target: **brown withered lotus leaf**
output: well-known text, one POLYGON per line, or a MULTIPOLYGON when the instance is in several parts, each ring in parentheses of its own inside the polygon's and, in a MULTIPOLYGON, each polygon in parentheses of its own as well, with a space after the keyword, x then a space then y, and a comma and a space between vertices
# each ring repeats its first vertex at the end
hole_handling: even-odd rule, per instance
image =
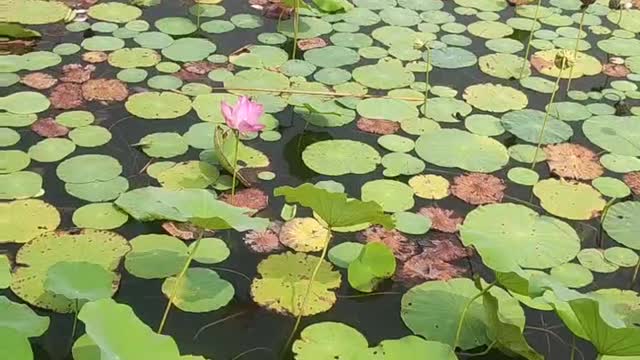
POLYGON ((56 137, 61 137, 66 135, 70 132, 68 128, 58 123, 52 118, 48 117, 49 118, 43 118, 38 120, 34 123, 31 126, 32 131, 43 137, 51 138, 56 137))
POLYGON ((508 5, 515 6, 528 5, 536 2, 534 1, 536 0, 508 0, 506 1, 510 4, 508 5))
POLYGON ((419 210, 419 214, 426 216, 430 218, 432 222, 432 227, 433 229, 447 233, 454 233, 458 231, 459 227, 463 223, 463 218, 454 211, 437 207, 424 207, 419 210))
POLYGON ((470 204, 478 205, 501 202, 503 198, 506 187, 503 180, 493 175, 478 173, 470 173, 468 174, 456 176, 451 187, 451 191, 453 195, 470 204))
POLYGON ((414 286, 426 281, 441 280, 446 281, 455 278, 463 276, 467 270, 458 266, 434 257, 430 250, 426 249, 421 253, 409 259, 400 266, 398 268, 394 276, 395 280, 405 283, 406 286, 414 286))
POLYGON ((635 195, 640 195, 640 172, 629 172, 623 176, 623 180, 626 185, 630 188, 635 195))
POLYGON ((91 63, 100 63, 105 61, 109 58, 108 57, 107 53, 100 51, 89 51, 91 52, 87 52, 82 55, 82 59, 86 62, 91 63))
POLYGON ((603 65, 603 69, 602 72, 606 75, 611 77, 624 78, 632 72, 623 64, 616 64, 611 63, 603 65))
POLYGON ((551 172, 561 177, 582 180, 589 180, 594 179, 602 175, 604 171, 598 160, 597 155, 589 149, 579 144, 562 143, 560 144, 550 145, 544 148, 548 164, 551 172))
POLYGON ((236 192, 233 198, 230 193, 228 193, 221 195, 220 200, 237 207, 241 207, 250 209, 254 210, 254 213, 264 209, 268 206, 268 197, 265 192, 259 189, 255 188, 248 188, 236 192))
POLYGON ((62 70, 63 74, 60 78, 61 81, 66 82, 79 83, 83 83, 89 80, 92 74, 97 68, 93 65, 86 65, 84 66, 80 64, 68 64, 63 66, 62 70))
POLYGON ((197 73, 190 72, 184 69, 182 69, 177 72, 172 74, 174 76, 184 81, 185 82, 193 82, 201 80, 205 78, 205 76, 197 73))
POLYGON ((54 87, 49 97, 50 102, 54 108, 67 110, 68 109, 73 109, 81 107, 84 103, 84 99, 82 95, 82 89, 81 85, 73 83, 62 83, 54 87))
POLYGON ((270 253, 284 249, 284 246, 280 243, 279 236, 282 224, 283 223, 274 220, 266 230, 262 231, 251 231, 244 235, 244 243, 249 247, 249 249, 257 253, 270 253))
POLYGON ((263 11, 263 16, 274 19, 285 20, 289 18, 293 12, 293 9, 283 4, 281 0, 249 0, 249 4, 250 4, 252 8, 263 11))
POLYGON ((315 38, 303 39, 298 41, 298 47, 300 50, 305 51, 318 48, 322 48, 327 46, 327 42, 324 39, 315 37, 317 38, 315 38))
POLYGON ((15 39, 17 40, 4 41, 0 42, 0 55, 21 55, 33 51, 36 44, 36 40, 15 39))
POLYGON ((357 126, 359 130, 369 133, 383 135, 387 135, 395 133, 399 130, 400 126, 397 122, 394 121, 377 119, 360 118, 357 122, 357 126))
MULTIPOLYGON (((191 224, 187 223, 165 222, 161 225, 165 232, 172 236, 176 237, 183 240, 193 240, 197 238, 198 234, 201 230, 197 227, 191 224)), ((208 230, 207 233, 213 234, 213 231, 208 230)))
POLYGON ((426 248, 430 250, 433 256, 443 261, 450 262, 455 261, 472 256, 473 252, 471 248, 464 248, 456 236, 452 234, 442 233, 434 234, 434 235, 431 239, 429 244, 426 248))
POLYGON ((419 250, 417 244, 406 237, 396 230, 388 230, 380 226, 372 226, 363 231, 359 235, 359 240, 366 242, 381 242, 391 249, 396 258, 401 261, 405 261, 416 254, 419 250))
POLYGON ((115 79, 95 79, 85 82, 82 86, 82 96, 88 101, 122 101, 126 99, 128 95, 128 89, 124 83, 115 79))
POLYGON ((531 58, 530 63, 538 72, 542 72, 555 67, 554 61, 550 60, 548 60, 540 56, 536 56, 535 53, 531 58))
POLYGON ((208 61, 199 61, 195 62, 190 62, 183 65, 183 69, 191 73, 202 75, 206 75, 211 71, 216 68, 216 64, 212 63, 208 61))
POLYGON ((40 72, 35 72, 26 75, 21 78, 20 82, 25 85, 35 89, 41 90, 48 89, 52 87, 59 81, 51 75, 46 73, 40 72))

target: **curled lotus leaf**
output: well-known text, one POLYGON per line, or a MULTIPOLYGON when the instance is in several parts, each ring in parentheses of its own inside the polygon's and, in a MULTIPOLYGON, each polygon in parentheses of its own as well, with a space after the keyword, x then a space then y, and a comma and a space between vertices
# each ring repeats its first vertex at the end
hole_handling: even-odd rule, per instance
POLYGON ((533 186, 533 193, 541 200, 541 206, 551 214, 561 217, 574 220, 587 220, 597 216, 604 208, 606 202, 601 196, 599 192, 591 186, 583 183, 553 179, 544 179, 533 186))
POLYGON ((580 250, 580 240, 574 229, 566 223, 555 218, 542 215, 522 205, 510 204, 490 204, 473 210, 468 214, 460 231, 462 241, 465 246, 473 246, 478 252, 487 266, 497 271, 507 272, 521 268, 544 269, 560 265, 573 259, 580 250), (512 249, 507 253, 503 252, 505 248, 512 249))
POLYGON ((251 295, 254 301, 260 305, 274 311, 295 316, 300 315, 307 316, 317 314, 329 310, 337 300, 336 294, 332 291, 340 286, 341 280, 340 273, 332 269, 331 263, 322 260, 319 270, 313 282, 310 281, 311 275, 320 258, 302 253, 284 253, 270 256, 258 264, 258 277, 254 279, 251 285, 251 295), (307 290, 310 285, 311 289, 305 308, 301 308, 307 290))
MULTIPOLYGON (((57 263, 64 261, 81 261, 99 265, 109 271, 114 271, 118 266, 121 258, 131 249, 125 238, 113 232, 94 230, 84 230, 77 234, 48 232, 38 236, 20 248, 16 256, 17 267, 12 278, 11 289, 15 294, 30 304, 38 307, 64 313, 73 311, 75 307, 74 302, 64 297, 55 295, 44 288, 44 283, 49 269, 57 263)), ((112 294, 117 288, 117 281, 112 288, 112 294)))

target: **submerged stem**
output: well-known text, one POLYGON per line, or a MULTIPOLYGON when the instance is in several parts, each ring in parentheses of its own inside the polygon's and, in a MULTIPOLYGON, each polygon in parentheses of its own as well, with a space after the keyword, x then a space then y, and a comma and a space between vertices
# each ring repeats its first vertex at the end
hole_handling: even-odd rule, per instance
POLYGON ((537 20, 539 15, 539 11, 541 6, 541 0, 538 0, 537 2, 533 20, 532 23, 528 40, 526 49, 525 51, 523 64, 518 79, 521 79, 527 66, 531 47, 531 43, 533 39, 533 34, 535 30, 535 25, 537 24, 537 20))
POLYGON ((327 255, 328 247, 331 237, 331 228, 327 233, 327 237, 319 260, 312 272, 310 277, 308 286, 307 286, 303 300, 298 310, 298 314, 293 328, 286 342, 281 354, 284 356, 287 352, 296 333, 300 324, 304 311, 306 305, 312 288, 313 283, 326 256, 327 255))
POLYGON ((562 76, 563 68, 561 67, 556 80, 553 91, 551 95, 549 103, 547 106, 547 108, 538 140, 536 148, 531 164, 532 171, 535 167, 537 157, 540 150, 546 126, 550 115, 551 109, 550 105, 554 103, 555 97, 557 92, 559 88, 560 80, 562 76))
MULTIPOLYGON (((580 40, 580 36, 582 32, 584 21, 585 16, 587 7, 583 8, 581 16, 579 26, 579 30, 576 37, 575 49, 574 50, 574 57, 577 61, 579 42, 580 40)), ((572 79, 573 72, 575 65, 574 63, 570 68, 569 77, 567 84, 566 94, 570 91, 572 79)))
POLYGON ((238 130, 233 130, 235 137, 235 149, 234 153, 233 170, 231 194, 231 201, 233 201, 235 195, 235 191, 237 174, 237 164, 239 148, 240 139, 240 135, 238 130))
POLYGON ((202 233, 200 233, 196 241, 193 249, 190 253, 186 260, 184 265, 181 271, 177 277, 170 297, 164 311, 157 333, 161 334, 167 321, 168 317, 171 307, 175 300, 177 296, 178 291, 181 281, 186 273, 196 253, 201 242, 202 237, 202 233))
POLYGON ((467 301, 464 307, 457 327, 456 334, 454 341, 452 345, 452 349, 456 349, 461 335, 462 329, 463 324, 466 316, 466 314, 470 307, 473 302, 480 297, 481 297, 491 289, 496 283, 494 282, 482 289, 479 293, 474 296, 467 301))

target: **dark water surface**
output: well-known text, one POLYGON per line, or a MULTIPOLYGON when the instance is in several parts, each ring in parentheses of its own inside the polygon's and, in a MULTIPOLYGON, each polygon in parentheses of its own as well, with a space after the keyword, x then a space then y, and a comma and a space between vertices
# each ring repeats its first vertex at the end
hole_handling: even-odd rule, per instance
MULTIPOLYGON (((233 359, 250 350, 239 358, 247 360, 263 360, 276 359, 294 323, 294 319, 265 310, 254 304, 249 295, 250 280, 256 276, 256 266, 267 255, 257 255, 248 251, 238 233, 221 231, 217 236, 225 240, 231 250, 231 256, 223 263, 210 267, 235 286, 235 297, 229 305, 211 313, 188 313, 173 309, 165 333, 175 337, 182 354, 194 354, 217 360, 233 359), (222 321, 198 332, 204 327, 217 321, 222 321)), ((318 176, 303 165, 297 150, 301 135, 303 145, 330 138, 350 138, 365 142, 380 150, 376 136, 358 131, 355 122, 339 128, 317 128, 311 125, 302 136, 304 121, 289 108, 275 116, 280 120, 282 139, 278 142, 251 141, 247 143, 268 155, 277 178, 273 181, 260 183, 260 187, 270 195, 274 187, 333 179, 342 182, 351 196, 359 197, 359 189, 367 180, 383 178, 381 167, 371 174, 334 177, 318 176)), ((131 146, 148 134, 165 131, 183 133, 192 125, 200 121, 193 110, 180 121, 144 121, 131 118, 120 102, 109 106, 90 104, 88 109, 96 115, 97 122, 111 131, 113 138, 106 146, 90 149, 79 147, 74 154, 103 153, 117 158, 123 166, 123 175, 129 179, 132 189, 154 184, 142 170, 149 160, 144 153, 131 146)), ((373 345, 384 339, 397 338, 412 334, 400 318, 400 294, 359 297, 349 297, 360 293, 351 290, 346 280, 342 282, 337 303, 329 312, 304 318, 300 330, 308 324, 329 320, 342 322, 360 330, 373 345)), ((131 305, 139 317, 153 328, 157 327, 167 301, 160 291, 162 280, 146 280, 134 277, 121 268, 122 280, 115 301, 131 305)), ((572 337, 553 313, 530 311, 527 315, 527 337, 533 347, 550 359, 569 359, 572 337)), ((62 315, 38 310, 41 314, 51 316, 51 326, 44 336, 33 341, 37 360, 70 359, 68 344, 73 318, 71 314, 62 315)), ((71 213, 85 203, 68 195, 64 190, 64 185, 55 175, 56 163, 46 164, 37 163, 36 171, 44 175, 46 192, 43 199, 61 209, 63 216, 62 230, 72 228, 71 213)), ((430 76, 431 85, 445 85, 461 91, 469 85, 487 82, 509 85, 522 90, 517 81, 501 80, 482 73, 476 65, 462 69, 433 71, 430 76)), ((218 46, 217 53, 226 55, 243 46, 257 43, 256 37, 259 33, 275 31, 275 21, 265 18, 265 27, 258 29, 242 29, 218 35, 199 32, 199 36, 208 38, 218 46)), ((161 5, 144 9, 143 19, 151 23, 160 18, 170 16, 188 16, 188 4, 174 0, 164 0, 161 5)), ((38 45, 39 49, 50 50, 55 44, 63 42, 81 43, 83 33, 67 33, 61 25, 39 27, 46 35, 38 45)), ((596 281, 585 290, 611 287, 628 288, 632 270, 627 269, 608 275, 596 274, 596 281)), ((131 221, 117 231, 128 239, 144 233, 164 233, 158 224, 131 221)), ((582 248, 594 246, 598 223, 595 219, 589 222, 570 222, 585 242, 582 248)), ((225 0, 222 4, 227 10, 226 19, 237 13, 259 13, 242 0, 225 0)), ((510 183, 507 192, 509 202, 530 201, 530 188, 510 183)), ((606 83, 606 75, 573 80, 573 88, 587 91, 606 83)), ((464 214, 474 208, 452 196, 436 203, 464 214)), ((529 98, 529 108, 543 110, 550 96, 525 90, 529 98)), ((259 215, 274 219, 278 217, 283 203, 281 199, 270 197, 270 207, 259 215)), ((40 138, 28 129, 21 132, 23 138, 14 148, 26 150, 40 138)), ((575 358, 594 359, 596 355, 588 343, 577 341, 579 352, 575 358)), ((104 63, 98 65, 94 77, 114 78, 117 70, 104 63)), ((583 136, 579 122, 569 122, 575 133, 570 142, 591 146, 583 136)), ((491 52, 484 47, 482 39, 472 37, 474 43, 466 48, 480 56, 491 52)), ((450 179, 461 171, 430 166, 426 172, 441 174, 450 179)), ((400 284, 387 282, 380 291, 403 292, 407 290, 400 284)), ((199 150, 191 148, 185 155, 171 160, 178 161, 198 159, 199 150)), ((474 272, 487 274, 479 258, 471 259, 474 272)), ((519 141, 507 133, 496 138, 502 142, 510 145, 519 141)), ((352 241, 354 234, 337 234, 335 242, 352 241)), ((549 176, 547 166, 541 163, 536 167, 542 178, 549 176)), ((436 202, 416 198, 416 208, 431 205, 436 202)), ((507 357, 497 352, 492 352, 481 359, 502 359, 507 357)), ((606 54, 596 49, 588 52, 605 62, 606 54)), ((3 244, 1 248, 14 256, 17 246, 3 244)), ((81 62, 77 53, 64 58, 71 63, 81 62)), ((457 22, 470 23, 475 17, 457 16, 457 22)), ((444 10, 452 12, 456 4, 447 0, 444 10)), ((503 21, 513 15, 513 10, 501 12, 503 21)), ((528 34, 520 32, 513 36, 526 42, 528 34)), ((24 85, 14 85, 9 91, 28 90, 24 85)), ((495 174, 505 179, 508 166, 495 174)), ((8 291, 1 292, 13 300, 21 301, 8 291)), ((565 96, 562 88, 557 101, 562 101, 565 96)), ((461 122, 446 126, 464 128, 461 122)), ((205 83, 216 86, 222 85, 205 79, 205 83)), ((605 238, 605 247, 612 244, 611 239, 605 238)), ((81 323, 75 337, 83 333, 81 323)), ((374 61, 363 59, 358 66, 374 61)), ((605 176, 620 177, 608 171, 605 176)), ((417 75, 420 82, 425 75, 417 75)), ((347 273, 341 269, 344 280, 347 273)), ((595 39, 587 38, 593 45, 595 39)), ((130 47, 133 40, 126 40, 130 47)))

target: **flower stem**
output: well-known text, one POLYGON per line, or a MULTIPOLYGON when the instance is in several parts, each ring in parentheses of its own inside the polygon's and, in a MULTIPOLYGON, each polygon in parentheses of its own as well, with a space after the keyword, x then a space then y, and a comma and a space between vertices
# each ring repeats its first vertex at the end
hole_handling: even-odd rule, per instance
POLYGON ((426 49, 427 55, 426 76, 425 84, 424 101, 424 113, 426 113, 427 109, 428 96, 429 88, 429 76, 431 65, 431 54, 429 46, 427 44, 426 49))
POLYGON ((235 148, 234 155, 233 168, 233 172, 231 188, 231 200, 233 203, 234 195, 235 197, 235 192, 237 173, 237 165, 239 148, 240 138, 240 134, 238 130, 233 130, 233 133, 235 137, 235 148))
POLYGON ((554 102, 557 91, 559 87, 560 80, 562 76, 563 68, 561 67, 556 80, 553 91, 551 95, 549 103, 547 106, 547 108, 538 140, 536 148, 531 164, 532 171, 535 167, 537 157, 540 150, 545 130, 550 114, 551 110, 551 106, 554 102))
POLYGON ((184 265, 181 271, 178 275, 174 284, 173 290, 164 311, 157 333, 161 334, 168 318, 169 313, 173 304, 177 297, 178 290, 182 280, 184 277, 196 253, 201 242, 202 236, 202 232, 200 232, 196 241, 193 249, 190 253, 186 260, 184 265))
POLYGON ((633 274, 631 282, 629 287, 632 288, 633 288, 633 286, 636 281, 638 273, 640 269, 640 262, 639 260, 634 270, 634 274, 633 274))
POLYGON ((69 350, 70 352, 73 346, 74 340, 74 339, 77 327, 78 319, 79 307, 79 303, 78 299, 74 299, 74 318, 73 322, 72 329, 69 341, 69 350))
POLYGON ((598 231, 597 244, 599 248, 603 248, 603 224, 606 219, 606 217, 610 208, 618 199, 619 198, 612 198, 606 203, 602 213, 598 231))
POLYGON ((470 307, 475 300, 481 297, 491 289, 495 284, 495 282, 490 284, 477 294, 468 300, 465 305, 462 312, 460 319, 458 323, 456 334, 454 341, 452 345, 452 349, 456 349, 461 335, 462 329, 463 324, 467 313, 470 307))
POLYGON ((574 54, 575 61, 571 67, 570 66, 569 78, 567 83, 567 87, 566 92, 568 94, 570 90, 571 86, 574 68, 577 61, 578 52, 580 37, 583 27, 586 11, 586 6, 582 11, 581 17, 579 25, 579 30, 576 37, 576 41, 575 45, 574 54))
POLYGON ((331 229, 329 229, 322 252, 320 258, 312 272, 305 293, 302 303, 298 310, 298 314, 293 328, 282 351, 283 357, 287 352, 298 329, 311 291, 313 283, 326 256, 327 255, 328 247, 331 237, 331 229))
POLYGON ((298 44, 299 28, 299 11, 300 5, 299 0, 294 0, 294 8, 293 12, 294 12, 293 16, 294 16, 292 20, 293 24, 294 38, 293 40, 292 55, 291 57, 293 61, 296 57, 297 48, 298 44))
MULTIPOLYGON (((300 90, 292 89, 263 88, 245 87, 223 87, 212 87, 212 90, 222 90, 227 91, 260 92, 273 93, 294 94, 317 95, 323 96, 338 97, 372 98, 379 98, 412 101, 420 101, 425 100, 423 96, 418 97, 414 96, 397 96, 373 94, 359 94, 339 92, 325 91, 300 90)), ((177 94, 182 92, 174 90, 177 94)))
POLYGON ((518 79, 522 79, 525 69, 527 66, 531 47, 531 43, 533 39, 533 35, 535 30, 535 26, 537 22, 541 5, 542 0, 538 0, 537 2, 533 20, 532 19, 532 23, 528 40, 527 45, 525 52, 523 64, 519 75, 518 79))

